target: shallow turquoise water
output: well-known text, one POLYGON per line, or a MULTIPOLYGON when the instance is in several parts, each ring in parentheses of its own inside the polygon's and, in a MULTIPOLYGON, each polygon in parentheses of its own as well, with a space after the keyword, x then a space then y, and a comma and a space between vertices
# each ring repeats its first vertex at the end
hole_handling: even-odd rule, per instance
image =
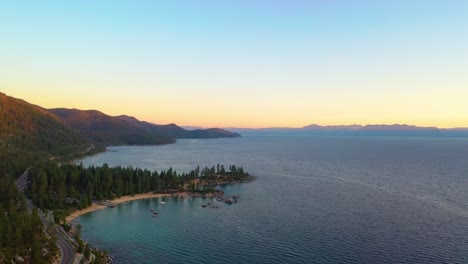
POLYGON ((468 141, 462 139, 360 137, 276 136, 248 136, 236 139, 198 140, 180 140, 177 144, 153 147, 116 147, 107 152, 84 160, 85 164, 131 165, 154 169, 166 169, 171 166, 180 171, 192 169, 197 166, 214 165, 218 163, 241 165, 258 178, 255 182, 224 187, 227 194, 240 194, 239 203, 230 206, 222 204, 218 209, 201 208, 204 199, 169 199, 165 205, 159 205, 157 199, 130 202, 112 209, 106 209, 82 216, 77 220, 83 227, 83 237, 96 246, 109 250, 116 263, 397 263, 468 263, 468 141), (158 209, 159 215, 153 219, 150 208, 158 209))

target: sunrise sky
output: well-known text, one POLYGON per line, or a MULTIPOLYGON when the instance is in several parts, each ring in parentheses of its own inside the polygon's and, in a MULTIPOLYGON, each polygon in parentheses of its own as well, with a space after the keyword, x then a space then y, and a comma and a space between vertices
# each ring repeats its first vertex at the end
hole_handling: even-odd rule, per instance
POLYGON ((468 1, 393 0, 389 1, 350 1, 346 0, 316 1, 235 0, 101 1, 3 1, 0 5, 0 91, 48 108, 61 107, 100 110, 111 115, 127 114, 159 124, 172 123, 209 127, 263 127, 282 126, 299 127, 313 123, 325 125, 342 124, 384 124, 403 123, 426 126, 468 127, 468 1))

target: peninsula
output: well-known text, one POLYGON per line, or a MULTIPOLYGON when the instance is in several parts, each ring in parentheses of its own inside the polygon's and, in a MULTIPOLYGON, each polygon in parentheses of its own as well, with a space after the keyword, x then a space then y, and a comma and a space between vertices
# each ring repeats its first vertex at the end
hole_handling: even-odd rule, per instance
POLYGON ((178 173, 171 168, 159 172, 144 169, 128 167, 110 167, 106 164, 96 167, 85 167, 81 164, 65 164, 59 165, 54 162, 44 162, 31 169, 29 173, 29 184, 26 193, 38 207, 44 210, 52 210, 54 214, 54 219, 57 224, 63 225, 67 231, 70 227, 70 222, 81 215, 107 207, 112 207, 118 204, 134 200, 161 197, 216 197, 224 201, 224 193, 215 187, 221 185, 248 182, 256 179, 242 168, 232 164, 227 169, 221 164, 201 169, 199 167, 187 173, 178 173))

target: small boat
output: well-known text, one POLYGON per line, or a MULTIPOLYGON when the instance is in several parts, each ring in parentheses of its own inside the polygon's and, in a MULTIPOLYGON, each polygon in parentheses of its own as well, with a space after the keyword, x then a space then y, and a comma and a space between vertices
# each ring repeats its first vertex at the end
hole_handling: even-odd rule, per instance
POLYGON ((152 209, 151 207, 150 211, 154 211, 153 207, 152 209))
POLYGON ((153 214, 156 215, 159 213, 156 211, 154 211, 153 214))
POLYGON ((208 206, 206 204, 202 204, 201 207, 206 208, 208 206))
POLYGON ((165 202, 164 201, 160 201, 159 204, 164 205, 165 205, 165 202))

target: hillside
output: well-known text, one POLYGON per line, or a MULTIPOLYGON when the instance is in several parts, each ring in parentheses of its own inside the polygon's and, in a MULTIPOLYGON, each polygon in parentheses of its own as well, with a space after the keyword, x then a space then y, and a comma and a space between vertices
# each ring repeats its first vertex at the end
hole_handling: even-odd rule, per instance
POLYGON ((48 110, 58 117, 63 122, 70 127, 78 131, 84 136, 89 138, 98 144, 107 145, 153 145, 174 143, 175 140, 147 130, 135 124, 126 118, 115 117, 109 116, 101 112, 94 110, 89 110, 85 111, 76 109, 57 108, 48 110))
POLYGON ((58 116, 64 123, 99 142, 106 142, 112 144, 161 144, 173 142, 173 139, 190 138, 210 138, 233 137, 239 137, 239 134, 220 129, 190 130, 186 130, 174 124, 162 125, 158 125, 139 120, 134 117, 123 115, 113 117, 94 110, 86 110, 58 108, 48 110, 52 113, 58 116))
POLYGON ((87 141, 75 131, 62 123, 58 118, 51 114, 45 109, 22 100, 11 97, 0 92, 0 148, 2 148, 2 154, 6 152, 10 152, 15 149, 19 151, 37 151, 47 155, 63 155, 86 149, 89 145, 87 141))
POLYGON ((217 128, 203 129, 195 129, 191 130, 185 129, 175 124, 159 125, 143 121, 140 121, 134 117, 122 115, 117 117, 117 118, 128 121, 137 126, 156 133, 163 136, 179 139, 188 138, 227 138, 240 137, 240 134, 231 132, 227 130, 217 128))
MULTIPOLYGON (((21 100, 0 93, 0 216, 0 263, 53 263, 60 252, 56 242, 53 229, 46 228, 40 218, 38 210, 29 206, 21 184, 17 185, 16 178, 27 169, 32 167, 42 161, 65 157, 69 159, 75 157, 70 155, 80 155, 91 149, 92 145, 75 131, 63 124, 58 118, 39 106, 33 105, 21 100)), ((22 182, 27 185, 27 174, 23 174, 22 182)), ((52 189, 46 193, 53 193, 52 189)))
POLYGON ((162 125, 157 125, 145 122, 142 122, 145 127, 149 130, 159 134, 179 139, 188 138, 229 138, 240 137, 240 134, 231 132, 226 130, 217 128, 203 129, 187 130, 180 127, 174 124, 162 125))
POLYGON ((241 135, 220 129, 192 130, 186 130, 174 124, 158 125, 138 120, 133 117, 123 115, 115 117, 110 116, 95 110, 84 111, 82 110, 61 108, 48 110, 19 99, 0 93, 0 157, 4 164, 21 156, 21 160, 44 159, 82 153, 94 146, 100 148, 110 145, 153 145, 174 143, 176 138, 204 138, 237 137, 241 135))

